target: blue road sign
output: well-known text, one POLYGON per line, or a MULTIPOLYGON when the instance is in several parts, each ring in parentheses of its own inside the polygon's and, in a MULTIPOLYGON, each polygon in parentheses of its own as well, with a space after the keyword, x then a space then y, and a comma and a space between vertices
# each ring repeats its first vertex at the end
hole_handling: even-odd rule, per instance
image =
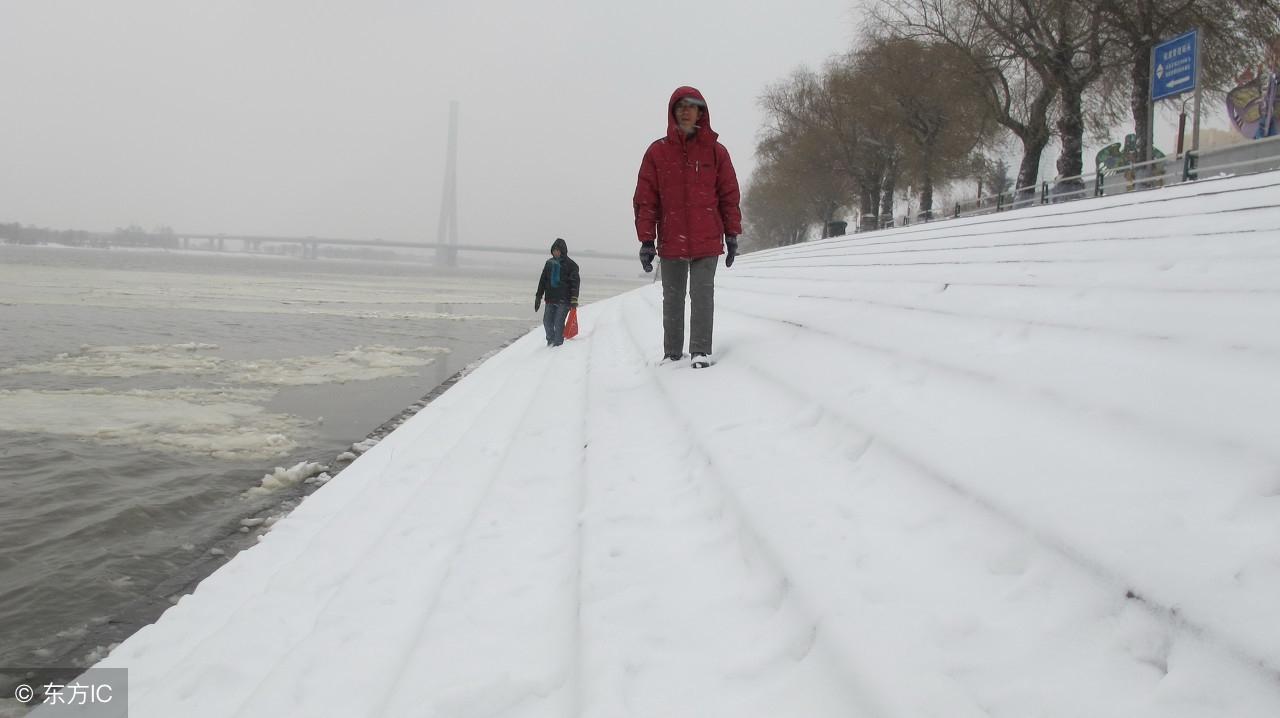
POLYGON ((1182 35, 1154 46, 1152 60, 1153 72, 1151 80, 1151 100, 1158 100, 1194 90, 1196 85, 1198 59, 1197 54, 1197 31, 1193 30, 1182 35))

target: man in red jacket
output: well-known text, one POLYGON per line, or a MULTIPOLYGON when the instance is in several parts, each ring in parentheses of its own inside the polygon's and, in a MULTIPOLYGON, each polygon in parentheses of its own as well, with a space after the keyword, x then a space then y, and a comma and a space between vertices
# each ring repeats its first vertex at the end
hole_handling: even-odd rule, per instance
POLYGON ((709 109, 699 90, 686 86, 675 89, 668 104, 666 136, 653 142, 644 154, 633 201, 642 267, 651 272, 654 256, 660 257, 663 294, 664 360, 678 361, 683 357, 685 291, 691 298, 689 351, 694 369, 711 365, 714 300, 714 278, 719 256, 727 250, 725 265, 731 268, 737 252, 737 236, 741 233, 740 192, 728 150, 717 141, 718 135, 711 129, 709 109))

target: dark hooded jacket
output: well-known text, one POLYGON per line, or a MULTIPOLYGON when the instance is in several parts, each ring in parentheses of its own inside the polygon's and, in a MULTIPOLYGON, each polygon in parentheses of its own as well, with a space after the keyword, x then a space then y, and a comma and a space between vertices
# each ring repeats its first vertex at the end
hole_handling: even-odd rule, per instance
POLYGON ((536 294, 536 301, 541 301, 545 298, 546 303, 569 303, 576 306, 578 302, 580 281, 578 264, 568 256, 567 243, 562 238, 556 238, 550 249, 559 249, 561 254, 559 258, 553 256, 547 260, 543 267, 536 294))
POLYGON ((640 242, 657 240, 658 255, 665 258, 699 258, 723 254, 722 237, 741 235, 740 193, 735 171, 726 148, 717 141, 718 134, 712 130, 709 110, 700 92, 694 88, 685 86, 674 91, 667 106, 667 135, 652 143, 644 155, 633 200, 637 233, 640 242), (674 112, 676 103, 687 96, 704 102, 702 117, 694 135, 688 138, 679 129, 674 112))

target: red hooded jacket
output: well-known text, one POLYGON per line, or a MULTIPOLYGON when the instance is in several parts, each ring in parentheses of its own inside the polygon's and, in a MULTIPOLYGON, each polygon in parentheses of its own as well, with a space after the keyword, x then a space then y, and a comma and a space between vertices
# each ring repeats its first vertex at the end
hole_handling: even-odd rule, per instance
POLYGON ((723 254, 722 237, 741 235, 740 190, 727 149, 717 141, 718 135, 711 129, 709 108, 704 106, 699 126, 692 138, 686 138, 676 123, 674 108, 679 99, 690 97, 706 102, 698 90, 685 86, 674 91, 668 104, 666 136, 652 143, 644 154, 633 199, 637 232, 640 242, 657 240, 658 255, 664 258, 698 258, 723 254))

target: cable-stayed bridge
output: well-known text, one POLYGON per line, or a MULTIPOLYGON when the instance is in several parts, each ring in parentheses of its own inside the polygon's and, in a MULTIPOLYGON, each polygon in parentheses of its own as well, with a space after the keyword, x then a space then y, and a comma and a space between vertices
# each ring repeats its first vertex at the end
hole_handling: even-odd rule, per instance
MULTIPOLYGON (((235 251, 234 244, 240 245, 240 251, 259 252, 266 244, 289 244, 301 246, 301 257, 311 259, 318 258, 321 246, 334 246, 376 249, 401 249, 434 250, 447 266, 456 266, 458 254, 464 252, 547 255, 549 251, 550 241, 524 246, 439 242, 375 241, 338 238, 192 233, 176 233, 172 235, 147 235, 158 246, 174 246, 184 249, 210 249, 216 251, 235 251)), ((602 252, 590 250, 574 250, 571 255, 575 257, 631 260, 636 258, 635 252, 602 252)), ((620 240, 621 247, 630 245, 620 240)))

